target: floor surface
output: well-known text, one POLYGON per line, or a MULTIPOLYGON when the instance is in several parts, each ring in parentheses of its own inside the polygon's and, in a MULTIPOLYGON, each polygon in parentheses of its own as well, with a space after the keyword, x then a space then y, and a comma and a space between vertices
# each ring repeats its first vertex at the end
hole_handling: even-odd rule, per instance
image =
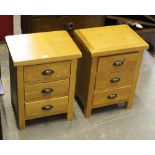
MULTIPOLYGON (((145 51, 141 67, 140 74, 135 94, 133 108, 131 109, 126 109, 120 105, 116 105, 102 108, 95 110, 90 118, 85 118, 81 110, 76 102, 74 104, 74 117, 72 121, 67 121, 64 115, 57 116, 44 118, 28 121, 25 130, 18 130, 13 110, 11 105, 10 94, 9 71, 8 52, 7 48, 5 44, 0 44, 0 59, 2 75, 2 82, 4 87, 4 91, 5 95, 0 99, 0 103, 2 111, 2 119, 3 125, 4 139, 80 139, 84 140, 91 139, 101 140, 120 139, 155 139, 155 57, 150 56, 150 54, 146 51, 145 51)), ((16 29, 15 32, 20 33, 20 29, 16 29)), ((19 24, 18 18, 15 24, 19 24)))

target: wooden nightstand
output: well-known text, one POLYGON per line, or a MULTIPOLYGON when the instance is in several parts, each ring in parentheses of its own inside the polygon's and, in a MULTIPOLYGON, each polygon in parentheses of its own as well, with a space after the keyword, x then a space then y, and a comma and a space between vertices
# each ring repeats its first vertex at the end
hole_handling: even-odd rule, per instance
POLYGON ((148 48, 148 44, 141 38, 130 28, 126 25, 120 25, 118 26, 108 26, 95 28, 81 29, 75 30, 74 32, 76 39, 77 44, 82 51, 83 57, 79 59, 78 66, 77 79, 76 90, 76 94, 84 105, 84 112, 86 117, 91 116, 92 109, 121 102, 127 102, 127 106, 129 109, 132 105, 132 101, 133 99, 141 61, 143 54, 144 49, 148 48))
POLYGON ((81 57, 81 53, 74 42, 70 37, 68 33, 62 30, 63 31, 57 31, 42 33, 37 33, 21 35, 7 36, 6 40, 10 53, 10 66, 11 88, 11 92, 12 102, 14 106, 17 113, 19 124, 20 129, 25 129, 25 121, 36 118, 41 117, 63 113, 67 113, 67 119, 71 121, 73 114, 73 104, 75 84, 76 76, 77 58, 81 57))

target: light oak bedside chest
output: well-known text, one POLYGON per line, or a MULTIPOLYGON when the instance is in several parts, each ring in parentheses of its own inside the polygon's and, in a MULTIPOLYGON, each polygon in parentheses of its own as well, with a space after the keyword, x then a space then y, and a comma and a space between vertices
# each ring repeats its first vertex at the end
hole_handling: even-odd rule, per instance
POLYGON ((22 35, 7 36, 6 41, 7 45, 10 52, 10 67, 11 89, 11 94, 12 102, 14 106, 17 113, 18 120, 20 129, 24 129, 26 120, 52 115, 63 113, 67 113, 67 120, 71 120, 73 116, 73 105, 75 84, 76 76, 77 58, 81 57, 82 55, 80 51, 74 42, 70 37, 68 33, 62 30, 63 31, 57 31, 41 33, 26 34, 22 35))
POLYGON ((130 108, 132 106, 132 102, 134 95, 137 80, 144 49, 148 48, 148 44, 134 32, 131 28, 126 25, 121 25, 117 26, 108 26, 95 28, 81 29, 75 30, 74 33, 76 40, 75 40, 81 51, 83 56, 78 63, 77 75, 76 94, 84 106, 84 113, 87 118, 91 115, 92 109, 108 105, 115 104, 122 102, 127 102, 127 108, 130 108))

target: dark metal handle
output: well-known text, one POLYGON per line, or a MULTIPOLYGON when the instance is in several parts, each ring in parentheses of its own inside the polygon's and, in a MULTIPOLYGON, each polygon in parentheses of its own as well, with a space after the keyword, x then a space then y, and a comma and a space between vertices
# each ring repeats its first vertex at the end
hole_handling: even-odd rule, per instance
POLYGON ((116 83, 120 81, 120 78, 116 77, 113 78, 109 81, 112 83, 116 83))
POLYGON ((69 23, 65 24, 65 29, 68 30, 73 30, 75 26, 74 25, 73 23, 69 23))
POLYGON ((43 93, 47 94, 52 92, 54 90, 51 88, 46 88, 42 90, 42 94, 43 93))
POLYGON ((106 97, 109 99, 115 99, 117 96, 117 94, 111 94, 106 97))
POLYGON ((50 75, 54 73, 54 70, 44 70, 42 73, 42 75, 50 75))
POLYGON ((43 110, 49 110, 53 108, 53 106, 51 105, 45 105, 47 106, 43 106, 42 109, 43 110))
POLYGON ((122 61, 116 61, 112 64, 115 66, 119 66, 123 65, 124 62, 122 61))

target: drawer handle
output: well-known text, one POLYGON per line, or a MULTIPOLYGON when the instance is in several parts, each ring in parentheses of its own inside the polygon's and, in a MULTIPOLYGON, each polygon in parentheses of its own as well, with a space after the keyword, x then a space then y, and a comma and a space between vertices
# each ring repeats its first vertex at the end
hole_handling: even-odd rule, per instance
POLYGON ((117 94, 111 94, 106 97, 109 99, 115 99, 117 96, 117 94))
POLYGON ((54 73, 54 70, 44 70, 42 73, 42 75, 50 75, 54 73))
POLYGON ((113 78, 109 81, 112 83, 116 83, 120 81, 120 78, 116 77, 113 78))
POLYGON ((66 24, 65 25, 65 29, 68 30, 73 30, 75 27, 73 23, 68 23, 66 24))
POLYGON ((117 67, 123 65, 124 62, 122 61, 116 61, 112 64, 117 67))
POLYGON ((53 106, 51 105, 45 105, 47 106, 43 106, 42 109, 43 110, 49 110, 53 108, 53 106))
POLYGON ((42 90, 42 93, 48 94, 52 92, 54 90, 51 88, 46 88, 42 90))

